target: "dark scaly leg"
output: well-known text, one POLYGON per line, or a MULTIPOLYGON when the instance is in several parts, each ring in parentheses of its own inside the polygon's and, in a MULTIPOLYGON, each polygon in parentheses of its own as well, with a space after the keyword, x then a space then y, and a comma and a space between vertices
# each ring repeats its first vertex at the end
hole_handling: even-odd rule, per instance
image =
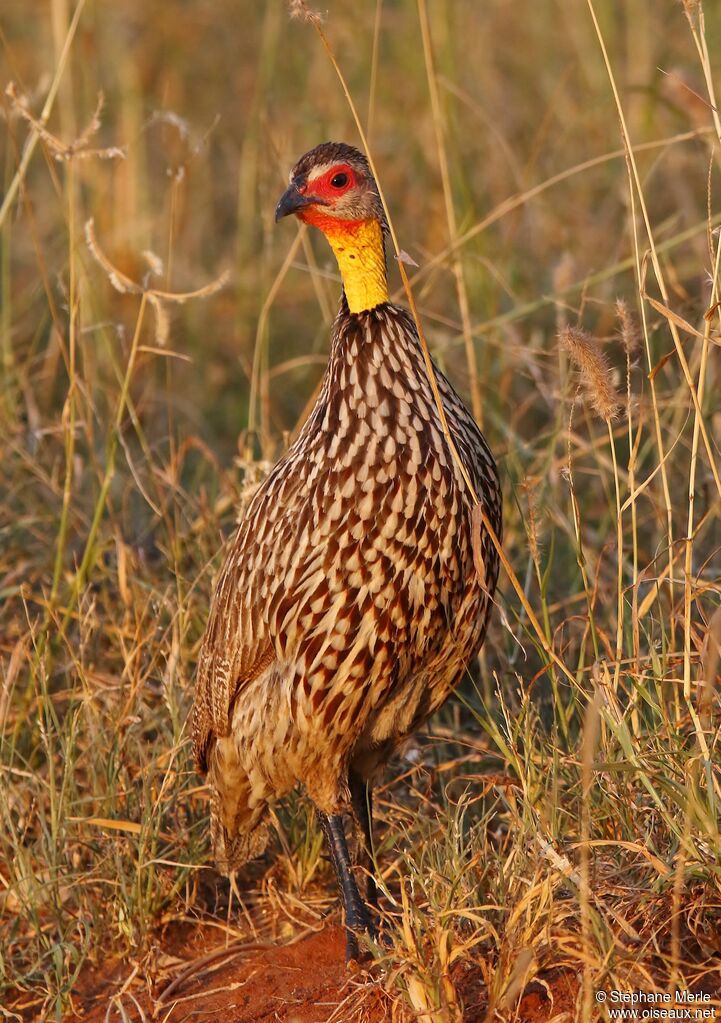
POLYGON ((374 875, 373 850, 372 787, 351 771, 349 775, 349 784, 353 811, 362 832, 361 837, 359 863, 367 872, 366 895, 366 902, 378 913, 378 891, 374 875))
POLYGON ((342 899, 344 904, 346 933, 346 962, 359 958, 358 934, 369 929, 369 921, 366 907, 362 900, 354 877, 346 840, 342 815, 338 814, 328 815, 318 810, 319 821, 328 845, 342 899))

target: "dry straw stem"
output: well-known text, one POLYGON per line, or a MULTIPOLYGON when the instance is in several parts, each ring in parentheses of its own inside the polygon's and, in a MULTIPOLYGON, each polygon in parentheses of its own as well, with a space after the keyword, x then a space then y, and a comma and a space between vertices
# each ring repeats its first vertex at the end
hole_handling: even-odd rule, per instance
MULTIPOLYGON (((702 424, 699 412, 695 410, 687 493, 688 509, 684 567, 684 695, 693 717, 699 739, 704 744, 704 736, 690 700, 691 692, 691 668, 692 626, 691 615, 693 595, 693 550, 697 469, 700 428, 702 424)), ((709 337, 711 317, 707 316, 704 321, 704 329, 697 383, 699 402, 703 401, 705 389, 709 352, 709 337)), ((719 293, 719 276, 721 272, 721 246, 718 246, 714 265, 711 299, 711 309, 717 308, 719 293)))
POLYGON ((594 773, 593 761, 600 731, 600 713, 602 702, 597 663, 594 667, 594 697, 587 707, 585 712, 581 754, 582 770, 582 791, 580 849, 580 885, 579 896, 584 954, 582 1019, 589 1022, 592 1016, 593 979, 590 966, 593 956, 591 905, 590 849, 591 831, 591 821, 590 804, 594 773))
MULTIPOLYGON (((701 720, 696 716, 694 707, 690 700, 691 688, 691 614, 694 522, 694 508, 699 435, 703 426, 700 409, 704 393, 709 355, 710 325, 714 313, 718 314, 719 288, 719 276, 721 269, 721 246, 717 246, 713 270, 710 308, 705 317, 701 356, 697 379, 698 401, 695 410, 691 457, 689 473, 687 536, 685 552, 685 566, 684 612, 685 618, 684 641, 684 694, 693 719, 700 747, 708 758, 703 728, 704 708, 702 692, 700 701, 701 720)), ((711 113, 717 138, 721 141, 721 120, 718 109, 705 33, 705 19, 702 5, 684 2, 684 9, 703 71, 711 113), (697 14, 698 26, 693 18, 697 14)), ((709 234, 709 249, 713 252, 713 234, 709 234)), ((709 176, 708 194, 710 203, 711 180, 709 176)))
POLYGON ((595 340, 585 331, 577 327, 567 326, 558 335, 559 344, 568 354, 579 372, 581 389, 592 409, 604 420, 611 421, 618 415, 620 404, 611 376, 611 370, 608 361, 595 340))
POLYGON ((712 71, 705 30, 705 17, 702 4, 697 0, 683 0, 685 12, 700 61, 709 98, 708 106, 712 117, 717 138, 721 143, 721 117, 715 95, 712 71), (694 13, 698 19, 698 25, 694 19, 694 13))
MULTIPOLYGON (((636 477, 636 463, 643 430, 639 424, 634 444, 634 427, 632 417, 632 385, 631 374, 634 356, 640 348, 641 342, 640 332, 624 299, 617 299, 615 306, 616 317, 619 322, 619 334, 626 356, 626 408, 628 447, 629 452, 627 465, 628 481, 628 489, 631 495, 632 583, 635 605, 632 617, 633 629, 633 652, 638 666, 640 640, 637 614, 638 548, 638 526, 637 507, 635 499, 636 477)), ((619 610, 617 636, 617 650, 622 640, 623 580, 623 565, 621 554, 622 531, 620 497, 620 492, 617 486, 616 491, 617 496, 618 560, 618 604, 619 610)), ((612 434, 609 428, 609 435, 612 443, 612 434)))
MULTIPOLYGON (((640 311, 644 346, 649 383, 654 430, 659 457, 659 463, 641 487, 645 488, 656 471, 660 471, 660 479, 666 516, 666 531, 668 563, 663 573, 668 579, 670 600, 673 605, 675 584, 674 569, 674 532, 673 513, 666 461, 671 452, 666 453, 656 387, 646 304, 641 300, 640 311)), ((636 209, 636 199, 632 178, 629 156, 626 154, 631 231, 633 244, 633 265, 635 269, 637 286, 640 292, 643 275, 641 249, 636 209)), ((630 499, 633 509, 633 522, 636 523, 636 498, 635 479, 630 499)), ((634 580, 637 581, 637 562, 634 562, 634 580)), ((639 445, 641 438, 641 427, 639 424, 638 437, 639 445)), ((634 592, 637 598, 638 589, 635 583, 634 592)), ((671 628, 673 632, 674 626, 672 621, 671 628)))

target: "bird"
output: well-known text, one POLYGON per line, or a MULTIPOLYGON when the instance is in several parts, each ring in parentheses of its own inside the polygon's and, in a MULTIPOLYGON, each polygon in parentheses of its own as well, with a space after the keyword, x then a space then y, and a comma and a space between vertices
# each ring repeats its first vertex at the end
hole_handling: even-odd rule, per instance
POLYGON ((258 487, 241 518, 216 582, 198 660, 192 727, 195 763, 208 779, 211 796, 211 837, 217 869, 233 878, 241 865, 263 853, 268 840, 269 810, 277 800, 300 785, 313 802, 336 875, 344 910, 347 960, 358 959, 362 934, 374 935, 379 896, 372 870, 372 787, 388 760, 444 704, 483 645, 498 576, 500 558, 489 531, 473 517, 477 497, 497 538, 501 537, 502 505, 498 470, 488 444, 462 399, 434 363, 433 370, 456 457, 443 427, 414 319, 389 297, 386 250, 389 223, 367 156, 349 144, 326 141, 297 160, 275 212, 276 223, 291 214, 324 234, 336 258, 342 282, 339 310, 332 331, 329 359, 315 404, 295 440, 258 487), (345 820, 358 836, 359 854, 351 860, 345 820), (356 875, 368 878, 363 898, 356 875), (475 494, 457 464, 460 456, 475 494))

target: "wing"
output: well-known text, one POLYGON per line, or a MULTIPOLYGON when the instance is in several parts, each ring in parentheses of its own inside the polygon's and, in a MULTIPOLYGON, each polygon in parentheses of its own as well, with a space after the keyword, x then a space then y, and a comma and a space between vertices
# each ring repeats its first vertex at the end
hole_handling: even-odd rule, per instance
POLYGON ((254 679, 274 658, 273 646, 264 629, 253 600, 252 581, 247 578, 247 557, 239 543, 243 536, 239 532, 223 567, 213 599, 201 650, 197 671, 195 699, 193 711, 193 747, 196 763, 200 771, 206 771, 208 747, 213 736, 229 735, 231 706, 241 687, 254 679))
POLYGON ((198 662, 192 727, 194 756, 199 770, 206 771, 210 743, 214 736, 228 736, 230 729, 233 703, 244 686, 251 682, 276 659, 276 650, 273 636, 268 626, 268 608, 277 587, 284 584, 283 562, 290 547, 288 534, 293 525, 293 498, 303 481, 281 461, 273 470, 253 497, 229 550, 216 585, 198 662))

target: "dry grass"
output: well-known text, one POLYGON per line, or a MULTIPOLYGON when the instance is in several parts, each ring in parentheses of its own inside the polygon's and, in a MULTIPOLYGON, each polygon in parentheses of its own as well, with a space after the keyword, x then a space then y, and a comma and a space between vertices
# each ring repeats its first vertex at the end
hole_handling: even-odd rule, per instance
MULTIPOLYGON (((401 245, 420 266, 407 274, 432 353, 476 406, 501 463, 506 501, 505 579, 482 662, 381 795, 377 856, 394 948, 380 951, 388 997, 423 1021, 462 1019, 465 964, 481 970, 488 1014, 510 1015, 524 982, 551 966, 568 966, 583 977, 578 1016, 590 1019, 597 988, 720 986, 721 874, 718 663, 721 578, 721 433, 718 71, 721 19, 712 6, 630 0, 613 13, 603 5, 399 2, 366 7, 338 0, 321 23, 357 106, 401 245)), ((0 773, 0 1002, 41 1021, 70 1013, 80 970, 115 953, 151 977, 164 922, 202 916, 243 940, 287 940, 320 921, 334 894, 310 811, 300 797, 280 812, 277 846, 242 882, 246 913, 225 915, 209 878, 206 795, 191 767, 186 726, 195 660, 220 547, 250 490, 302 420, 320 377, 339 284, 328 253, 301 228, 294 239, 271 221, 287 168, 298 154, 326 137, 357 139, 351 111, 312 21, 289 20, 282 4, 111 5, 50 0, 37 10, 11 3, 1 14, 3 200, 0 210, 0 773)))

